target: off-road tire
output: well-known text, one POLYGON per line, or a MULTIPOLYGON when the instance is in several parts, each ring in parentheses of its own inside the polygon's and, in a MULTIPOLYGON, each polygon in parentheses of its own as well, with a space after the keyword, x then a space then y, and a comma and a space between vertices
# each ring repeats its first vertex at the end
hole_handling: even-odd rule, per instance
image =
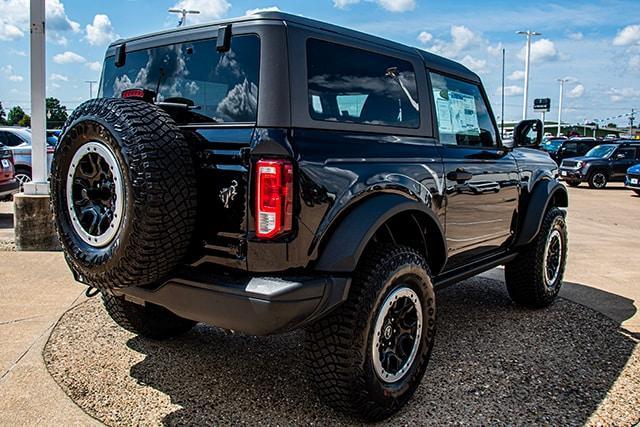
POLYGON ((121 327, 130 332, 149 338, 160 340, 175 337, 187 332, 195 326, 197 322, 180 317, 167 310, 162 307, 148 303, 143 306, 127 301, 122 297, 115 296, 110 294, 103 294, 102 296, 104 307, 112 319, 121 327))
POLYGON ((561 286, 567 258, 568 238, 564 211, 552 206, 545 214, 539 233, 533 241, 523 248, 514 260, 505 265, 505 280, 507 289, 511 299, 516 303, 523 306, 534 308, 542 308, 551 304, 557 296, 561 286), (562 248, 558 276, 552 283, 548 284, 545 278, 544 265, 544 258, 547 247, 547 241, 553 230, 558 230, 562 241, 562 248))
POLYGON ((152 284, 162 281, 181 262, 188 251, 195 225, 196 211, 196 181, 193 157, 185 137, 169 115, 154 105, 140 101, 127 99, 94 99, 81 104, 67 121, 55 153, 51 181, 51 198, 56 228, 68 262, 83 282, 102 290, 152 284), (103 247, 95 247, 82 240, 73 226, 68 204, 66 183, 74 154, 85 144, 94 140, 111 151, 122 173, 124 208, 118 231, 112 241, 103 247))
POLYGON ((311 379, 321 399, 334 408, 366 421, 377 421, 387 418, 399 410, 411 397, 419 385, 427 366, 434 340, 436 321, 435 296, 428 266, 423 256, 414 249, 401 246, 378 246, 366 252, 355 274, 347 301, 327 316, 306 329, 305 353, 311 379), (373 366, 372 344, 374 324, 385 298, 402 285, 406 286, 407 280, 421 302, 423 317, 422 334, 416 356, 404 375, 394 383, 386 383, 380 380, 373 366))
POLYGON ((608 182, 608 177, 606 173, 600 170, 596 170, 589 175, 588 182, 589 187, 593 189, 604 189, 608 182), (601 176, 605 180, 601 183, 599 180, 601 176))

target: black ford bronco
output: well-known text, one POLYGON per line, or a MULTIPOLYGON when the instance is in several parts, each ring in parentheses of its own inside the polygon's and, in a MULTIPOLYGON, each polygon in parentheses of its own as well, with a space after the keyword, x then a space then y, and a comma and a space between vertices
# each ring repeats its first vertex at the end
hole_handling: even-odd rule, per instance
POLYGON ((270 12, 242 18, 166 31, 112 43, 106 54, 98 98, 83 103, 68 120, 55 154, 51 190, 56 226, 71 270, 77 280, 100 291, 108 314, 124 329, 159 340, 187 332, 198 322, 249 334, 264 335, 306 328, 305 352, 311 375, 321 397, 331 405, 366 420, 380 420, 394 413, 409 400, 423 377, 435 337, 437 288, 504 264, 507 290, 515 303, 531 307, 547 307, 559 293, 566 261, 567 235, 564 209, 568 204, 566 188, 558 181, 557 165, 538 149, 543 127, 536 120, 520 122, 510 145, 502 142, 480 78, 460 64, 420 50, 347 29, 287 14, 270 12))

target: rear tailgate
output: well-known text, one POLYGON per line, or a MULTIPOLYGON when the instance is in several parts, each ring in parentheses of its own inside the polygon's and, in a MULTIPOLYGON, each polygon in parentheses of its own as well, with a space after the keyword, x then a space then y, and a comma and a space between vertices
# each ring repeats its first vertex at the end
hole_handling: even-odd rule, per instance
POLYGON ((235 268, 246 269, 246 244, 249 177, 248 152, 254 130, 253 128, 191 128, 184 131, 195 149, 198 189, 198 219, 196 235, 203 251, 198 255, 205 255, 200 261, 213 262, 235 268))

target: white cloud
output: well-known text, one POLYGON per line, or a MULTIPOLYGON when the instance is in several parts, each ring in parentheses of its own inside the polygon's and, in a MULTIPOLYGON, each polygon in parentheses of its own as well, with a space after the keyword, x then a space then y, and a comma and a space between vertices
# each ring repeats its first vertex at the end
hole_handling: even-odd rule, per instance
POLYGON ((623 101, 627 99, 640 97, 640 90, 633 88, 628 87, 621 89, 611 88, 609 91, 605 92, 609 95, 612 102, 619 102, 623 101))
POLYGON ((500 56, 504 47, 502 43, 500 42, 495 46, 487 46, 487 51, 490 55, 495 56, 500 56))
POLYGON ((613 44, 617 46, 626 46, 638 43, 640 43, 640 25, 629 25, 618 32, 616 36, 613 41, 613 44))
POLYGON ((25 51, 13 49, 11 49, 10 48, 9 53, 17 56, 26 57, 27 55, 27 53, 25 51))
POLYGON ((633 71, 640 72, 640 55, 633 55, 629 60, 629 68, 633 71))
POLYGON ((473 71, 480 74, 488 72, 487 65, 487 61, 483 59, 479 59, 475 58, 470 55, 466 55, 459 61, 464 65, 473 71))
POLYGON ((578 98, 582 97, 585 91, 585 87, 581 84, 578 84, 570 91, 567 94, 569 98, 578 98))
POLYGON ((225 0, 181 0, 174 4, 172 8, 180 9, 195 10, 201 11, 199 14, 190 14, 187 19, 189 24, 204 22, 220 19, 222 17, 229 11, 231 4, 225 0))
POLYGON ((58 64, 84 63, 86 62, 86 59, 82 56, 76 53, 69 51, 65 51, 64 53, 55 55, 53 58, 53 61, 58 64))
POLYGON ((577 41, 583 40, 584 37, 583 33, 579 32, 568 32, 567 34, 568 38, 572 40, 577 41))
MULTIPOLYGON (((378 4, 378 5, 387 10, 393 12, 404 12, 409 11, 415 9, 416 4, 416 0, 375 0, 378 4)), ((355 4, 360 3, 360 0, 333 0, 334 7, 344 9, 351 5, 355 4)))
POLYGON ((49 78, 53 81, 62 81, 66 82, 69 80, 67 76, 55 73, 52 73, 49 78))
POLYGON ((6 76, 9 81, 16 82, 21 82, 24 80, 23 76, 16 74, 14 69, 12 65, 7 65, 0 68, 0 71, 6 76))
POLYGON ((100 72, 102 69, 102 63, 98 61, 94 61, 96 62, 89 62, 85 64, 89 69, 96 72, 100 72))
POLYGON ((435 53, 452 58, 456 58, 460 57, 463 51, 473 46, 483 43, 482 38, 466 27, 454 25, 450 28, 451 41, 447 42, 439 39, 435 40, 433 45, 429 50, 435 53))
MULTIPOLYGON (((0 40, 6 41, 20 38, 29 32, 29 0, 2 0, 0 3, 0 40)), ((76 33, 80 30, 80 24, 70 19, 66 14, 65 8, 63 4, 60 0, 46 0, 46 17, 48 36, 55 42, 59 44, 66 42, 66 38, 58 33, 70 31, 76 33)))
POLYGON ((524 80, 525 74, 525 72, 521 70, 517 70, 513 72, 506 78, 509 80, 513 81, 517 81, 524 80))
POLYGON ((426 44, 433 40, 433 36, 431 33, 424 31, 423 31, 418 35, 417 40, 419 41, 423 44, 426 44))
POLYGON ((281 10, 276 6, 269 6, 271 7, 258 8, 250 9, 245 12, 245 15, 251 15, 263 12, 277 12, 281 10))
POLYGON ((416 4, 415 0, 378 0, 378 3, 384 8, 392 12, 404 12, 409 11, 415 9, 416 4))
POLYGON ((115 33, 111 22, 108 16, 104 14, 98 14, 94 16, 93 23, 86 26, 86 40, 92 45, 105 45, 119 38, 119 35, 115 33))
MULTIPOLYGON (((504 86, 505 96, 509 97, 521 95, 525 92, 521 86, 511 85, 510 86, 504 86)), ((497 88, 496 92, 496 96, 501 96, 501 91, 502 87, 501 86, 497 88)))
MULTIPOLYGON (((531 62, 535 63, 539 63, 554 60, 559 58, 558 51, 553 41, 544 38, 531 43, 531 62)), ((519 53, 519 57, 524 60, 526 52, 526 47, 523 47, 519 53)))

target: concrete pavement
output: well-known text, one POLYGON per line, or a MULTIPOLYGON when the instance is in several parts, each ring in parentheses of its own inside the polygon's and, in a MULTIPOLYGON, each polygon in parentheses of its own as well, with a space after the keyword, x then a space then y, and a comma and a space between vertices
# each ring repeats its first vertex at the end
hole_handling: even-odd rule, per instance
POLYGON ((54 325, 65 311, 84 299, 84 287, 75 283, 65 264, 62 253, 16 252, 0 252, 0 425, 101 425, 76 406, 53 380, 47 371, 42 358, 42 351, 54 325))

